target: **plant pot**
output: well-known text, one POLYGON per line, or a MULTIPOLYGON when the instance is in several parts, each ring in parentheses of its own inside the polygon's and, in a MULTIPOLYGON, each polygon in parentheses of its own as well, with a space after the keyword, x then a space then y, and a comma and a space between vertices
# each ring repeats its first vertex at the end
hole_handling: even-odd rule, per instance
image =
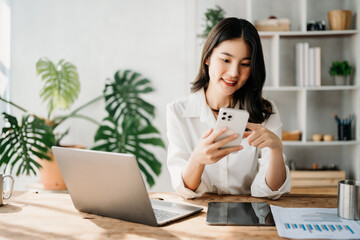
MULTIPOLYGON (((57 163, 52 152, 50 150, 49 155, 52 161, 50 161, 43 159, 38 159, 39 164, 43 167, 38 171, 42 185, 44 190, 65 190, 67 189, 59 168, 57 163)), ((86 147, 79 145, 72 145, 70 146, 63 146, 61 147, 79 148, 83 149, 86 147)))
POLYGON ((340 86, 347 85, 347 76, 334 76, 335 81, 335 85, 340 86))
POLYGON ((330 28, 332 30, 345 30, 350 29, 351 22, 352 16, 352 11, 348 10, 334 10, 329 12, 328 11, 328 16, 330 28))

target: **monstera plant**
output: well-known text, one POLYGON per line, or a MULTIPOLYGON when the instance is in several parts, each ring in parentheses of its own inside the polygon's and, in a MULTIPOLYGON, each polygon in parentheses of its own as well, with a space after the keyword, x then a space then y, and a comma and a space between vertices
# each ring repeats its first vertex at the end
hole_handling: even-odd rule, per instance
POLYGON ((108 115, 98 129, 95 136, 95 142, 97 145, 92 149, 112 152, 127 153, 132 153, 136 157, 139 167, 144 174, 149 185, 153 186, 155 182, 152 174, 159 175, 161 171, 161 164, 147 146, 151 145, 165 148, 164 143, 160 137, 159 131, 152 125, 151 120, 155 115, 154 113, 155 107, 140 97, 141 95, 152 92, 153 90, 148 79, 141 77, 139 73, 128 70, 122 72, 118 71, 114 74, 114 79, 108 79, 103 92, 106 104, 106 110, 108 115), (151 169, 152 173, 144 166, 146 165, 151 169))
MULTIPOLYGON (((56 119, 51 119, 54 109, 69 109, 78 96, 80 89, 80 83, 76 67, 72 63, 61 60, 56 64, 46 58, 42 58, 36 64, 37 73, 41 76, 43 84, 40 94, 43 102, 47 102, 48 108, 47 120, 31 113, 25 109, 12 102, 0 97, 1 100, 11 105, 24 112, 20 122, 12 115, 3 112, 5 126, 2 130, 0 141, 0 167, 5 166, 6 169, 9 165, 11 173, 14 167, 17 167, 16 175, 23 174, 29 175, 32 173, 36 176, 36 169, 40 167, 37 158, 49 160, 51 159, 48 154, 49 148, 54 145, 58 145, 60 141, 68 132, 55 134, 55 130, 57 126, 69 117, 69 115, 56 119)), ((73 111, 72 116, 75 115, 73 111)))
POLYGON ((40 167, 37 158, 50 160, 48 153, 51 146, 60 144, 61 139, 67 134, 69 130, 62 133, 56 133, 56 128, 67 119, 74 117, 86 119, 99 126, 95 136, 95 150, 124 153, 131 153, 135 155, 141 170, 144 174, 149 185, 154 186, 154 174, 159 175, 161 171, 161 164, 147 147, 151 145, 166 148, 157 129, 152 125, 151 121, 154 117, 154 106, 141 98, 141 95, 154 91, 148 79, 141 78, 140 74, 129 70, 115 72, 114 80, 108 79, 102 94, 74 110, 67 115, 52 117, 55 109, 69 109, 78 95, 80 88, 76 67, 72 64, 63 60, 55 65, 48 59, 40 59, 37 63, 37 72, 41 75, 44 85, 40 94, 43 101, 47 103, 48 111, 46 120, 30 113, 25 109, 12 102, 0 97, 1 100, 25 112, 20 123, 16 117, 6 113, 3 114, 6 125, 2 130, 0 141, 0 166, 10 167, 12 172, 13 168, 17 166, 16 175, 23 174, 30 175, 30 173, 36 174, 36 169, 40 167), (105 99, 107 115, 100 124, 87 116, 79 114, 80 110, 101 99, 105 99))

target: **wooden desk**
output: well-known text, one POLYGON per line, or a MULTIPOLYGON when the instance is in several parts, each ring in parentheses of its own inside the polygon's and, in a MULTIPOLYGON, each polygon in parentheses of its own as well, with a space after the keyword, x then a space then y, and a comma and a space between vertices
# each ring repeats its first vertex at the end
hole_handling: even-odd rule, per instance
POLYGON ((168 201, 181 202, 201 206, 205 209, 198 214, 177 222, 161 227, 153 227, 79 212, 75 209, 68 194, 57 193, 16 192, 12 198, 4 201, 4 205, 0 207, 0 239, 32 239, 36 240, 61 239, 68 239, 72 240, 83 239, 205 239, 279 239, 277 232, 276 227, 256 227, 234 226, 210 226, 206 224, 206 212, 208 202, 213 201, 263 202, 286 207, 324 207, 337 208, 337 195, 311 195, 291 194, 282 196, 279 200, 271 201, 265 198, 255 198, 248 196, 222 196, 207 194, 202 199, 189 200, 185 200, 173 193, 150 193, 150 198, 161 198, 168 201))

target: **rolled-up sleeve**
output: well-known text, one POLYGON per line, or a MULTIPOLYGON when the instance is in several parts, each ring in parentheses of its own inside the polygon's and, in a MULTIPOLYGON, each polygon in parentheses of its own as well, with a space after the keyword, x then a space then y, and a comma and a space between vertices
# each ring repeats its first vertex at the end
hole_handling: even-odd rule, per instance
MULTIPOLYGON (((280 198, 281 195, 285 193, 290 192, 290 184, 291 186, 290 174, 288 166, 285 165, 286 173, 286 178, 283 184, 278 190, 274 191, 270 189, 265 180, 267 169, 268 171, 268 166, 269 160, 268 155, 267 153, 263 153, 263 157, 258 159, 259 163, 259 170, 251 186, 251 195, 255 197, 267 197, 270 199, 275 199, 273 200, 280 198)), ((283 155, 284 160, 285 162, 285 155, 283 155)))
MULTIPOLYGON (((270 189, 265 180, 266 175, 269 165, 270 148, 265 148, 261 150, 261 156, 258 160, 259 170, 251 186, 251 195, 255 197, 267 197, 271 199, 278 199, 282 194, 290 192, 291 186, 291 181, 289 168, 285 165, 286 172, 286 178, 282 186, 278 190, 274 191, 270 189)), ((264 126, 273 132, 281 139, 282 129, 282 123, 279 116, 278 111, 274 103, 272 102, 273 109, 274 113, 264 124, 264 126)), ((286 161, 286 157, 283 153, 283 159, 284 165, 286 161)))
POLYGON ((182 177, 182 171, 186 165, 191 153, 190 147, 187 145, 189 141, 186 141, 186 133, 182 130, 184 130, 180 119, 179 113, 176 112, 173 105, 168 105, 167 108, 166 120, 167 124, 168 151, 167 154, 167 164, 171 179, 172 186, 176 192, 178 194, 184 198, 188 199, 192 198, 201 197, 204 192, 205 194, 206 188, 205 184, 202 180, 195 192, 185 187, 182 177))

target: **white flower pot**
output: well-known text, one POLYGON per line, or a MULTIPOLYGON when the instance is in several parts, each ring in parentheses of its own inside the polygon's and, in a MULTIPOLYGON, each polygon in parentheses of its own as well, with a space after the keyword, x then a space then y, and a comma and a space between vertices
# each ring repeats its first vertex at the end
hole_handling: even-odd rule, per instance
POLYGON ((348 80, 347 82, 348 76, 336 76, 334 77, 335 81, 335 85, 348 85, 348 80))

